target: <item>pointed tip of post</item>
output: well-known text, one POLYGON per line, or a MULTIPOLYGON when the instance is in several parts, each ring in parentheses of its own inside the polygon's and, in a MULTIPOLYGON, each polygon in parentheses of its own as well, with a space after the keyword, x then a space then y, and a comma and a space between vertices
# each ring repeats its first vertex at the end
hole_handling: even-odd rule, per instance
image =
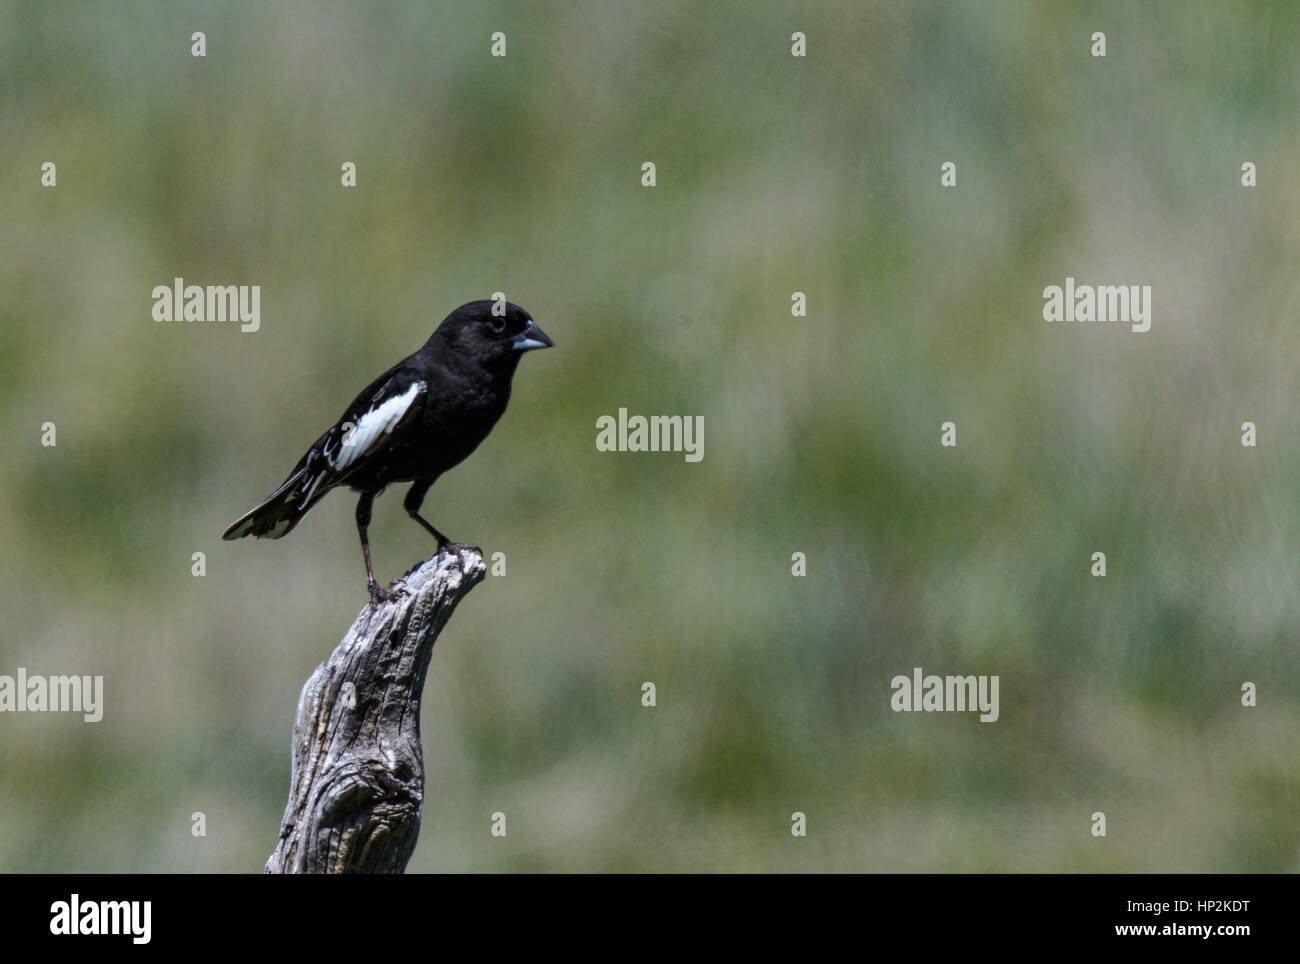
POLYGON ((453 543, 443 547, 429 559, 414 566, 404 579, 408 579, 418 573, 431 568, 433 573, 458 569, 472 584, 482 579, 486 572, 486 566, 482 549, 472 544, 460 543, 453 543))

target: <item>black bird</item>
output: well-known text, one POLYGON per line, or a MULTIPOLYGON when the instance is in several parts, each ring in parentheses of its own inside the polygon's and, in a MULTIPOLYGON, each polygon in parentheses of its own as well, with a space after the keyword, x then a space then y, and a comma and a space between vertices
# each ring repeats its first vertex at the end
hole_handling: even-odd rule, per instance
POLYGON ((285 480, 266 500, 233 523, 222 536, 228 541, 247 536, 279 538, 290 532, 308 511, 332 489, 344 485, 360 493, 356 514, 372 605, 397 595, 375 582, 367 536, 373 500, 388 484, 414 482, 403 501, 406 512, 436 538, 440 551, 451 541, 418 513, 425 496, 439 476, 465 459, 487 436, 508 405, 513 374, 524 351, 554 346, 525 310, 514 304, 484 300, 465 304, 447 316, 423 346, 367 386, 348 407, 342 417, 312 445, 285 480))

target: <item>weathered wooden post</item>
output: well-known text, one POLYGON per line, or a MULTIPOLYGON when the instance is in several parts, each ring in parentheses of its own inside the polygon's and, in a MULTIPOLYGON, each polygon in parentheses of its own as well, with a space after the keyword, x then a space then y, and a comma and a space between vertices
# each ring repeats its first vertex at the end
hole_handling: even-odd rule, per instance
POLYGON ((403 579, 408 595, 363 610, 331 656, 316 669, 301 691, 293 733, 291 788, 277 845, 265 867, 267 873, 402 873, 415 847, 422 813, 424 774, 419 725, 421 697, 434 644, 461 599, 484 578, 485 564, 479 548, 455 544, 414 569, 403 579))

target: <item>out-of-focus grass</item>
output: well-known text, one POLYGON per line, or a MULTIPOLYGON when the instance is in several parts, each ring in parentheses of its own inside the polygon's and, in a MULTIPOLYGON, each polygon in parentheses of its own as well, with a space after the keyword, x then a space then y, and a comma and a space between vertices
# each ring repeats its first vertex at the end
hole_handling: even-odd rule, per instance
MULTIPOLYGON (((221 528, 266 493, 365 381, 421 342, 449 308, 500 289, 529 308, 559 348, 525 359, 508 416, 471 460, 438 483, 427 504, 440 529, 508 555, 508 575, 475 589, 438 645, 423 707, 429 787, 415 870, 1295 870, 1297 866, 1297 477, 1295 276, 1300 194, 1286 174, 1296 151, 1298 8, 1285 4, 706 4, 552 5, 0 4, 0 399, 10 442, 0 466, 0 672, 104 673, 105 721, 6 713, 0 721, 0 870, 258 870, 272 846, 287 789, 289 732, 298 689, 364 601, 350 498, 332 496, 285 542, 222 544, 221 528), (1041 290, 1065 279, 1154 285, 1152 332, 1042 323, 1041 290), (152 323, 150 290, 173 279, 262 285, 262 331, 152 323), (889 678, 920 664, 929 672, 1001 674, 1001 720, 889 712, 889 678), (705 416, 705 460, 596 453, 595 419, 618 409, 705 416), (958 163, 958 189, 937 188, 942 160, 958 163), (1237 186, 1242 160, 1258 163, 1260 188, 1237 186), (1241 681, 1259 683, 1260 707, 1239 707, 1241 681), (808 292, 809 318, 789 317, 791 291, 808 292), (37 187, 44 160, 58 163, 58 189, 37 187), (509 57, 487 56, 493 30, 508 33, 509 57), (208 58, 189 57, 191 31, 207 31, 208 58), (809 58, 788 56, 794 29, 808 33, 809 58), (944 420, 959 423, 957 449, 937 445, 944 420), (1109 35, 1105 61, 1086 55, 1096 29, 1109 35), (358 188, 338 186, 342 161, 358 163, 358 188), (1260 447, 1242 449, 1238 427, 1258 423, 1260 447), (1092 811, 1108 813, 1108 838, 1088 835, 1092 811), (508 813, 509 837, 488 836, 494 810, 508 813), (1095 550, 1108 553, 1106 580, 1087 576, 1095 550), (790 837, 792 811, 808 813, 809 837, 790 837), (656 189, 638 186, 642 161, 658 164, 656 189), (790 578, 794 550, 808 553, 808 578, 790 578), (657 682, 658 707, 640 707, 642 681, 657 682), (58 423, 57 448, 37 444, 45 420, 58 423), (193 812, 207 813, 208 837, 189 835, 193 812), (202 550, 209 574, 190 576, 190 553, 202 550)), ((372 538, 380 573, 394 577, 431 550, 392 492, 378 504, 372 538)))

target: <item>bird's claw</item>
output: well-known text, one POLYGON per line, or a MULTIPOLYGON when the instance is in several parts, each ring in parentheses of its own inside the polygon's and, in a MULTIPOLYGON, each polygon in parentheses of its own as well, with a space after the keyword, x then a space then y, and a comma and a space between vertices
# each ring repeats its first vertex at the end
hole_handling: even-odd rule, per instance
POLYGON ((478 546, 469 543, 455 542, 448 542, 438 546, 438 555, 446 553, 459 554, 466 551, 475 552, 481 552, 478 546))
POLYGON ((371 607, 375 607, 381 602, 389 602, 409 594, 401 580, 394 580, 388 588, 382 587, 375 583, 369 585, 371 607))

